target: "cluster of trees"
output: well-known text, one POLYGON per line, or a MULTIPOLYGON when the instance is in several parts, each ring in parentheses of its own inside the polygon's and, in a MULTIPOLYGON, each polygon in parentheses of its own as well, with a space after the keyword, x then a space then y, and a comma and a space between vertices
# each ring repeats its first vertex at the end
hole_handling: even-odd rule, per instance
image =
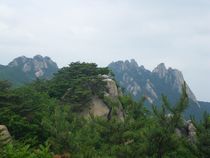
POLYGON ((15 89, 6 81, 0 81, 0 123, 7 126, 12 136, 12 142, 7 145, 0 145, 0 157, 5 158, 50 158, 54 155, 66 155, 66 157, 91 158, 128 158, 132 157, 153 158, 185 157, 198 158, 210 158, 210 116, 206 114, 201 122, 192 121, 196 129, 196 134, 193 141, 185 134, 181 132, 185 122, 181 115, 188 106, 188 97, 185 91, 185 86, 183 86, 183 93, 177 105, 170 105, 166 97, 162 97, 162 106, 159 110, 153 106, 153 111, 148 111, 144 105, 144 98, 137 102, 133 100, 130 96, 121 96, 119 99, 123 107, 125 115, 124 122, 114 117, 110 120, 103 118, 92 117, 88 119, 83 118, 79 113, 82 109, 86 107, 92 96, 96 95, 104 99, 103 94, 106 89, 106 83, 103 82, 99 74, 111 74, 107 68, 98 68, 96 64, 80 63, 73 63, 62 69, 56 74, 54 78, 48 81, 38 80, 30 84, 15 89), (182 134, 176 133, 178 129, 182 134))

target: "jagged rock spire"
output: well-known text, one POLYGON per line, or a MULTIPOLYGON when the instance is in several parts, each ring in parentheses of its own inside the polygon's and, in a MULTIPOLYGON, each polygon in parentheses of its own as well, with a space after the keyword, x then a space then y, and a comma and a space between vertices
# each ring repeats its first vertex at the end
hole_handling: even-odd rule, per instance
POLYGON ((168 71, 164 63, 162 63, 158 65, 152 72, 156 74, 161 78, 165 77, 168 71))

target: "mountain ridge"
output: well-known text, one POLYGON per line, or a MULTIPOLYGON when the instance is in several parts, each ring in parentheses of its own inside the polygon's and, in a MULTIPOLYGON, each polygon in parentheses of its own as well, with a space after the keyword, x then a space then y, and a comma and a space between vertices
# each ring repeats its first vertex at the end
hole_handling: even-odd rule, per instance
POLYGON ((54 73, 58 71, 58 67, 56 63, 55 62, 51 60, 51 58, 46 56, 44 57, 40 55, 36 55, 32 58, 30 58, 23 56, 21 56, 16 58, 7 65, 0 65, 0 79, 3 80, 8 80, 13 84, 18 86, 27 83, 29 83, 37 78, 43 79, 47 79, 51 78, 54 73))
MULTIPOLYGON (((135 91, 132 93, 132 89, 141 91, 141 87, 131 87, 131 85, 128 85, 128 87, 124 87, 124 84, 129 84, 129 82, 133 82, 134 86, 136 83, 134 82, 138 82, 143 88, 146 88, 145 91, 150 87, 151 89, 153 86, 151 82, 155 79, 164 80, 164 82, 170 82, 170 80, 174 79, 173 83, 170 84, 172 84, 172 88, 177 88, 178 92, 181 93, 182 87, 185 81, 182 72, 176 69, 173 69, 170 67, 167 69, 164 63, 159 64, 159 65, 152 70, 152 71, 145 69, 143 65, 139 66, 135 60, 131 59, 130 61, 126 60, 127 61, 121 61, 113 62, 107 66, 114 72, 115 76, 121 85, 125 88, 127 88, 128 92, 129 92, 135 96, 137 92, 135 91), (123 77, 120 79, 118 78, 123 77), (146 87, 143 86, 147 85, 146 86, 146 87)), ((193 101, 197 102, 197 100, 195 96, 188 86, 187 88, 188 90, 188 94, 193 101)))
POLYGON ((146 69, 144 66, 139 66, 137 62, 133 59, 130 60, 113 62, 110 64, 108 66, 114 74, 116 80, 119 84, 124 89, 126 93, 131 95, 135 100, 139 100, 140 98, 144 96, 149 104, 156 104, 160 106, 162 102, 160 102, 162 95, 165 95, 172 104, 175 105, 181 96, 183 84, 186 83, 186 90, 189 98, 190 106, 185 114, 189 117, 190 113, 197 113, 195 112, 201 113, 200 105, 196 97, 190 88, 187 84, 181 71, 171 68, 172 67, 166 68, 165 63, 161 63, 151 71, 146 69))
MULTIPOLYGON (((175 104, 181 94, 182 90, 182 86, 185 81, 182 72, 176 69, 169 67, 167 68, 165 64, 161 63, 152 70, 146 69, 143 65, 139 65, 134 59, 129 60, 112 62, 108 67, 112 70, 115 75, 115 79, 122 88, 124 88, 126 93, 131 94, 135 100, 139 100, 143 96, 145 96, 149 104, 161 104, 160 100, 162 94, 168 96, 169 100, 174 104, 175 104)), ((32 82, 38 78, 43 79, 50 79, 59 69, 56 63, 51 58, 46 56, 44 57, 40 55, 35 55, 32 59, 25 56, 21 56, 14 59, 7 65, 0 65, 0 80, 9 80, 12 84, 16 86, 20 86, 24 84, 32 82)), ((190 99, 190 103, 193 107, 191 112, 195 113, 196 111, 203 112, 206 110, 210 112, 209 104, 198 100, 188 85, 187 86, 187 92, 190 99)))

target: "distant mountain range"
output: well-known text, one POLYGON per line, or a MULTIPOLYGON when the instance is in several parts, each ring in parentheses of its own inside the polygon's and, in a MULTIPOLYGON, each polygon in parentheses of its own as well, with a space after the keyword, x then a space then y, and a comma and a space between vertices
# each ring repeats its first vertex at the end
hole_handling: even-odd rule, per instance
POLYGON ((13 83, 13 85, 17 86, 22 85, 26 83, 29 83, 37 78, 50 79, 54 73, 58 71, 58 67, 57 64, 48 57, 42 57, 41 55, 37 55, 32 58, 28 58, 24 56, 23 56, 16 58, 6 66, 2 65, 0 65, 0 80, 8 80, 13 83))
MULTIPOLYGON (((149 105, 154 104, 161 105, 160 99, 162 94, 167 96, 170 102, 174 104, 178 101, 182 90, 182 86, 185 81, 183 75, 179 70, 171 68, 166 68, 164 63, 159 64, 152 72, 144 68, 144 66, 139 66, 136 61, 132 59, 132 60, 121 61, 113 62, 107 66, 113 71, 116 80, 120 86, 124 89, 125 93, 130 94, 135 100, 139 100, 144 95, 147 99, 147 105, 151 108, 149 105)), ((38 78, 45 79, 49 79, 59 70, 57 64, 48 57, 44 57, 40 55, 37 55, 32 58, 28 58, 23 56, 16 58, 6 66, 0 64, 0 80, 8 80, 14 84, 12 85, 18 86, 29 83, 38 78)), ((186 112, 186 117, 193 113, 199 119, 201 115, 206 109, 210 114, 210 103, 198 101, 189 86, 187 86, 187 91, 190 101, 190 106, 186 112)))
MULTIPOLYGON (((164 63, 159 64, 152 72, 144 68, 144 66, 139 66, 136 61, 134 59, 130 60, 113 62, 107 66, 114 72, 115 78, 119 84, 124 89, 126 93, 131 94, 135 100, 139 100, 143 96, 147 97, 148 105, 154 104, 161 105, 161 96, 166 95, 171 103, 174 104, 178 101, 182 91, 182 87, 185 81, 183 75, 179 70, 170 68, 167 69, 164 63)), ((187 84, 187 93, 189 97, 190 102, 190 106, 186 112, 186 116, 188 116, 188 118, 191 113, 196 114, 196 118, 200 118, 201 114, 204 110, 208 110, 210 113, 210 103, 205 103, 197 101, 197 100, 194 94, 191 90, 187 84)))

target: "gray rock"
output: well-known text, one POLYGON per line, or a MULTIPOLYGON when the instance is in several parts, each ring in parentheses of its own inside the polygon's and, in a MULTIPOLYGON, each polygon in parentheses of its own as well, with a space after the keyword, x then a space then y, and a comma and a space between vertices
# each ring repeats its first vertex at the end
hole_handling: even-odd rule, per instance
POLYGON ((191 120, 185 121, 184 119, 184 126, 179 128, 180 129, 176 128, 175 131, 175 132, 179 137, 183 136, 188 138, 189 142, 194 143, 196 142, 196 129, 191 120))
POLYGON ((162 63, 160 64, 151 72, 156 74, 160 77, 158 78, 163 78, 167 75, 168 71, 166 68, 164 63, 162 63))
POLYGON ((83 112, 81 114, 86 118, 88 118, 92 116, 97 117, 102 117, 107 118, 108 115, 110 110, 107 106, 101 99, 96 96, 94 96, 90 102, 89 104, 90 104, 88 108, 83 110, 83 112))
POLYGON ((11 143, 11 136, 6 126, 4 125, 0 125, 0 146, 3 146, 9 143, 10 141, 11 143))
POLYGON ((106 95, 112 98, 116 98, 119 97, 118 89, 116 84, 115 81, 109 78, 102 80, 107 83, 107 87, 108 91, 106 94, 108 94, 106 95))
POLYGON ((196 129, 191 120, 188 120, 186 123, 187 135, 190 142, 194 143, 196 140, 196 129))
MULTIPOLYGON (((97 96, 93 96, 90 102, 89 103, 89 107, 83 110, 81 114, 86 118, 88 118, 92 116, 97 117, 103 117, 107 119, 111 119, 113 116, 113 108, 108 105, 101 99, 97 96)), ((124 119, 123 107, 122 106, 118 98, 122 95, 121 91, 118 88, 115 81, 108 76, 104 75, 99 75, 99 77, 102 77, 102 80, 107 83, 107 90, 105 93, 105 97, 107 97, 112 101, 118 104, 114 107, 115 113, 116 111, 116 116, 118 119, 123 121, 124 119)))

